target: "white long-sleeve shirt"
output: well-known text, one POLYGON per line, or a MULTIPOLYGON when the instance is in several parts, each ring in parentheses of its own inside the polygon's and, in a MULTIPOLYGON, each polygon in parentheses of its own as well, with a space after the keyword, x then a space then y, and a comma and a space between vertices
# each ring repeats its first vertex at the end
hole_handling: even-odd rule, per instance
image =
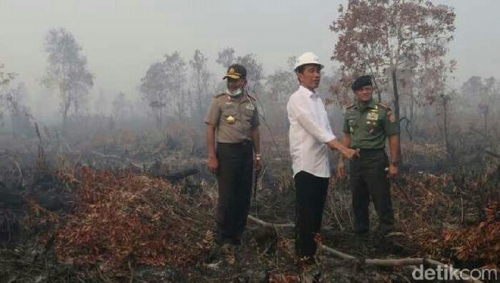
POLYGON ((290 124, 289 135, 290 151, 293 164, 293 176, 302 170, 318 177, 330 178, 330 167, 328 159, 328 154, 329 150, 326 143, 336 138, 332 132, 324 105, 320 97, 315 93, 300 85, 298 90, 291 96, 287 104, 287 111, 290 124))

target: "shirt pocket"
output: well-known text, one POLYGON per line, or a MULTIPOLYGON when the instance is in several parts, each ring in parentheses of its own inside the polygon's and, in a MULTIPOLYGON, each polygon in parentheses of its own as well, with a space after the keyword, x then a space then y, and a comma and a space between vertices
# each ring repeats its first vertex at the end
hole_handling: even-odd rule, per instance
POLYGON ((252 106, 248 106, 248 103, 247 106, 243 106, 242 109, 242 119, 244 119, 247 123, 251 123, 255 114, 255 109, 252 104, 252 106))
POLYGON ((358 128, 359 127, 356 117, 349 117, 347 123, 348 121, 349 131, 352 135, 358 128))
POLYGON ((254 121, 255 109, 247 105, 245 105, 241 106, 240 111, 241 109, 241 129, 246 132, 247 131, 251 130, 254 121))

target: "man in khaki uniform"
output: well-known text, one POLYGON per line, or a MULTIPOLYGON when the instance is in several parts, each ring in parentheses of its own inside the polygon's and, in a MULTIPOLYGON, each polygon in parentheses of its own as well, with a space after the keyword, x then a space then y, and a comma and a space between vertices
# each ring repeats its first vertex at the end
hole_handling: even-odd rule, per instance
MULTIPOLYGON (((356 235, 366 235, 370 229, 368 206, 371 198, 379 218, 378 234, 386 235, 393 230, 394 220, 391 198, 389 178, 398 175, 399 122, 396 116, 387 105, 375 102, 372 96, 373 90, 371 76, 361 76, 352 83, 352 89, 356 96, 356 102, 347 108, 345 115, 342 142, 346 146, 360 150, 360 159, 350 160, 350 184, 352 192, 352 203, 354 215, 354 229, 356 235), (386 140, 389 140, 390 160, 385 151, 386 140)), ((338 166, 340 177, 345 176, 343 157, 341 156, 338 166)))
POLYGON ((220 245, 226 244, 239 245, 244 231, 249 210, 252 188, 252 180, 253 166, 260 168, 261 164, 259 125, 259 117, 256 105, 256 100, 246 92, 245 87, 247 83, 246 76, 246 70, 242 65, 234 64, 228 68, 227 73, 223 79, 227 79, 227 92, 216 95, 211 104, 205 120, 206 126, 208 161, 208 170, 217 175, 218 187, 218 203, 216 211, 216 221, 217 227, 216 242, 220 245))

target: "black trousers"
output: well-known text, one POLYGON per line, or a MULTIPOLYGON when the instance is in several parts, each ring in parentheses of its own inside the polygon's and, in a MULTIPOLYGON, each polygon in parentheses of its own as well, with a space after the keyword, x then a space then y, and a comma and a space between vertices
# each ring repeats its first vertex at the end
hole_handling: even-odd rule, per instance
POLYGON ((218 203, 216 211, 217 237, 216 239, 219 243, 224 242, 229 242, 235 244, 239 244, 241 236, 244 231, 250 206, 252 187, 253 159, 253 146, 251 142, 246 142, 237 144, 223 143, 218 143, 217 148, 217 156, 219 164, 217 173, 218 189, 218 203))
POLYGON ((368 232, 370 228, 369 217, 369 208, 370 198, 372 200, 380 222, 378 229, 380 233, 386 233, 393 229, 394 219, 390 189, 390 183, 387 177, 387 172, 385 169, 389 164, 387 155, 383 149, 378 150, 361 150, 360 154, 360 158, 355 159, 350 162, 350 184, 352 192, 352 204, 354 216, 354 229, 356 233, 363 233, 368 232))
POLYGON ((328 187, 328 178, 324 178, 318 177, 306 172, 302 171, 295 175, 294 179, 296 194, 296 211, 295 230, 296 234, 295 245, 296 254, 300 257, 312 257, 316 252, 317 244, 314 238, 316 234, 320 232, 323 213, 328 187))

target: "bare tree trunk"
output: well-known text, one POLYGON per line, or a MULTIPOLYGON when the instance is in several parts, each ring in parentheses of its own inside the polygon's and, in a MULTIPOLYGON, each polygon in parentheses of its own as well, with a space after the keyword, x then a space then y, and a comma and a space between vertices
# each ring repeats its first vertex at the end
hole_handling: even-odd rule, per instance
POLYGON ((162 129, 161 128, 162 122, 162 108, 160 107, 156 109, 155 117, 156 119, 156 125, 158 130, 162 129))
POLYGON ((66 96, 64 99, 63 117, 63 132, 66 132, 67 126, 67 121, 69 109, 69 103, 67 101, 68 98, 66 96))
POLYGON ((410 126, 410 133, 411 133, 410 137, 410 141, 411 141, 414 134, 414 100, 413 87, 413 83, 410 87, 410 100, 411 98, 410 105, 410 122, 409 120, 410 126))
POLYGON ((453 159, 453 154, 450 145, 449 141, 448 128, 448 111, 447 103, 448 105, 448 100, 445 99, 443 102, 444 126, 445 146, 447 153, 447 157, 449 161, 452 161, 453 159))
POLYGON ((483 117, 484 115, 484 133, 486 134, 488 133, 487 128, 487 118, 488 114, 484 114, 483 117))
POLYGON ((200 115, 200 118, 203 117, 202 112, 203 111, 202 106, 202 100, 201 93, 202 95, 201 84, 201 70, 199 69, 197 69, 197 103, 198 115, 200 115))
POLYGON ((68 99, 69 99, 65 90, 65 84, 64 82, 58 87, 60 88, 61 96, 63 101, 62 102, 62 119, 63 119, 62 123, 62 127, 63 133, 66 131, 67 123, 67 116, 69 108, 69 106, 68 99))
MULTIPOLYGON (((393 85, 394 101, 394 112, 398 120, 400 117, 400 111, 399 98, 399 94, 397 84, 396 68, 391 71, 393 85)), ((400 140, 402 139, 398 139, 398 144, 399 142, 398 149, 398 153, 400 165, 404 164, 403 163, 403 157, 401 151, 400 140)), ((400 128, 399 122, 398 124, 398 128, 400 128)))

